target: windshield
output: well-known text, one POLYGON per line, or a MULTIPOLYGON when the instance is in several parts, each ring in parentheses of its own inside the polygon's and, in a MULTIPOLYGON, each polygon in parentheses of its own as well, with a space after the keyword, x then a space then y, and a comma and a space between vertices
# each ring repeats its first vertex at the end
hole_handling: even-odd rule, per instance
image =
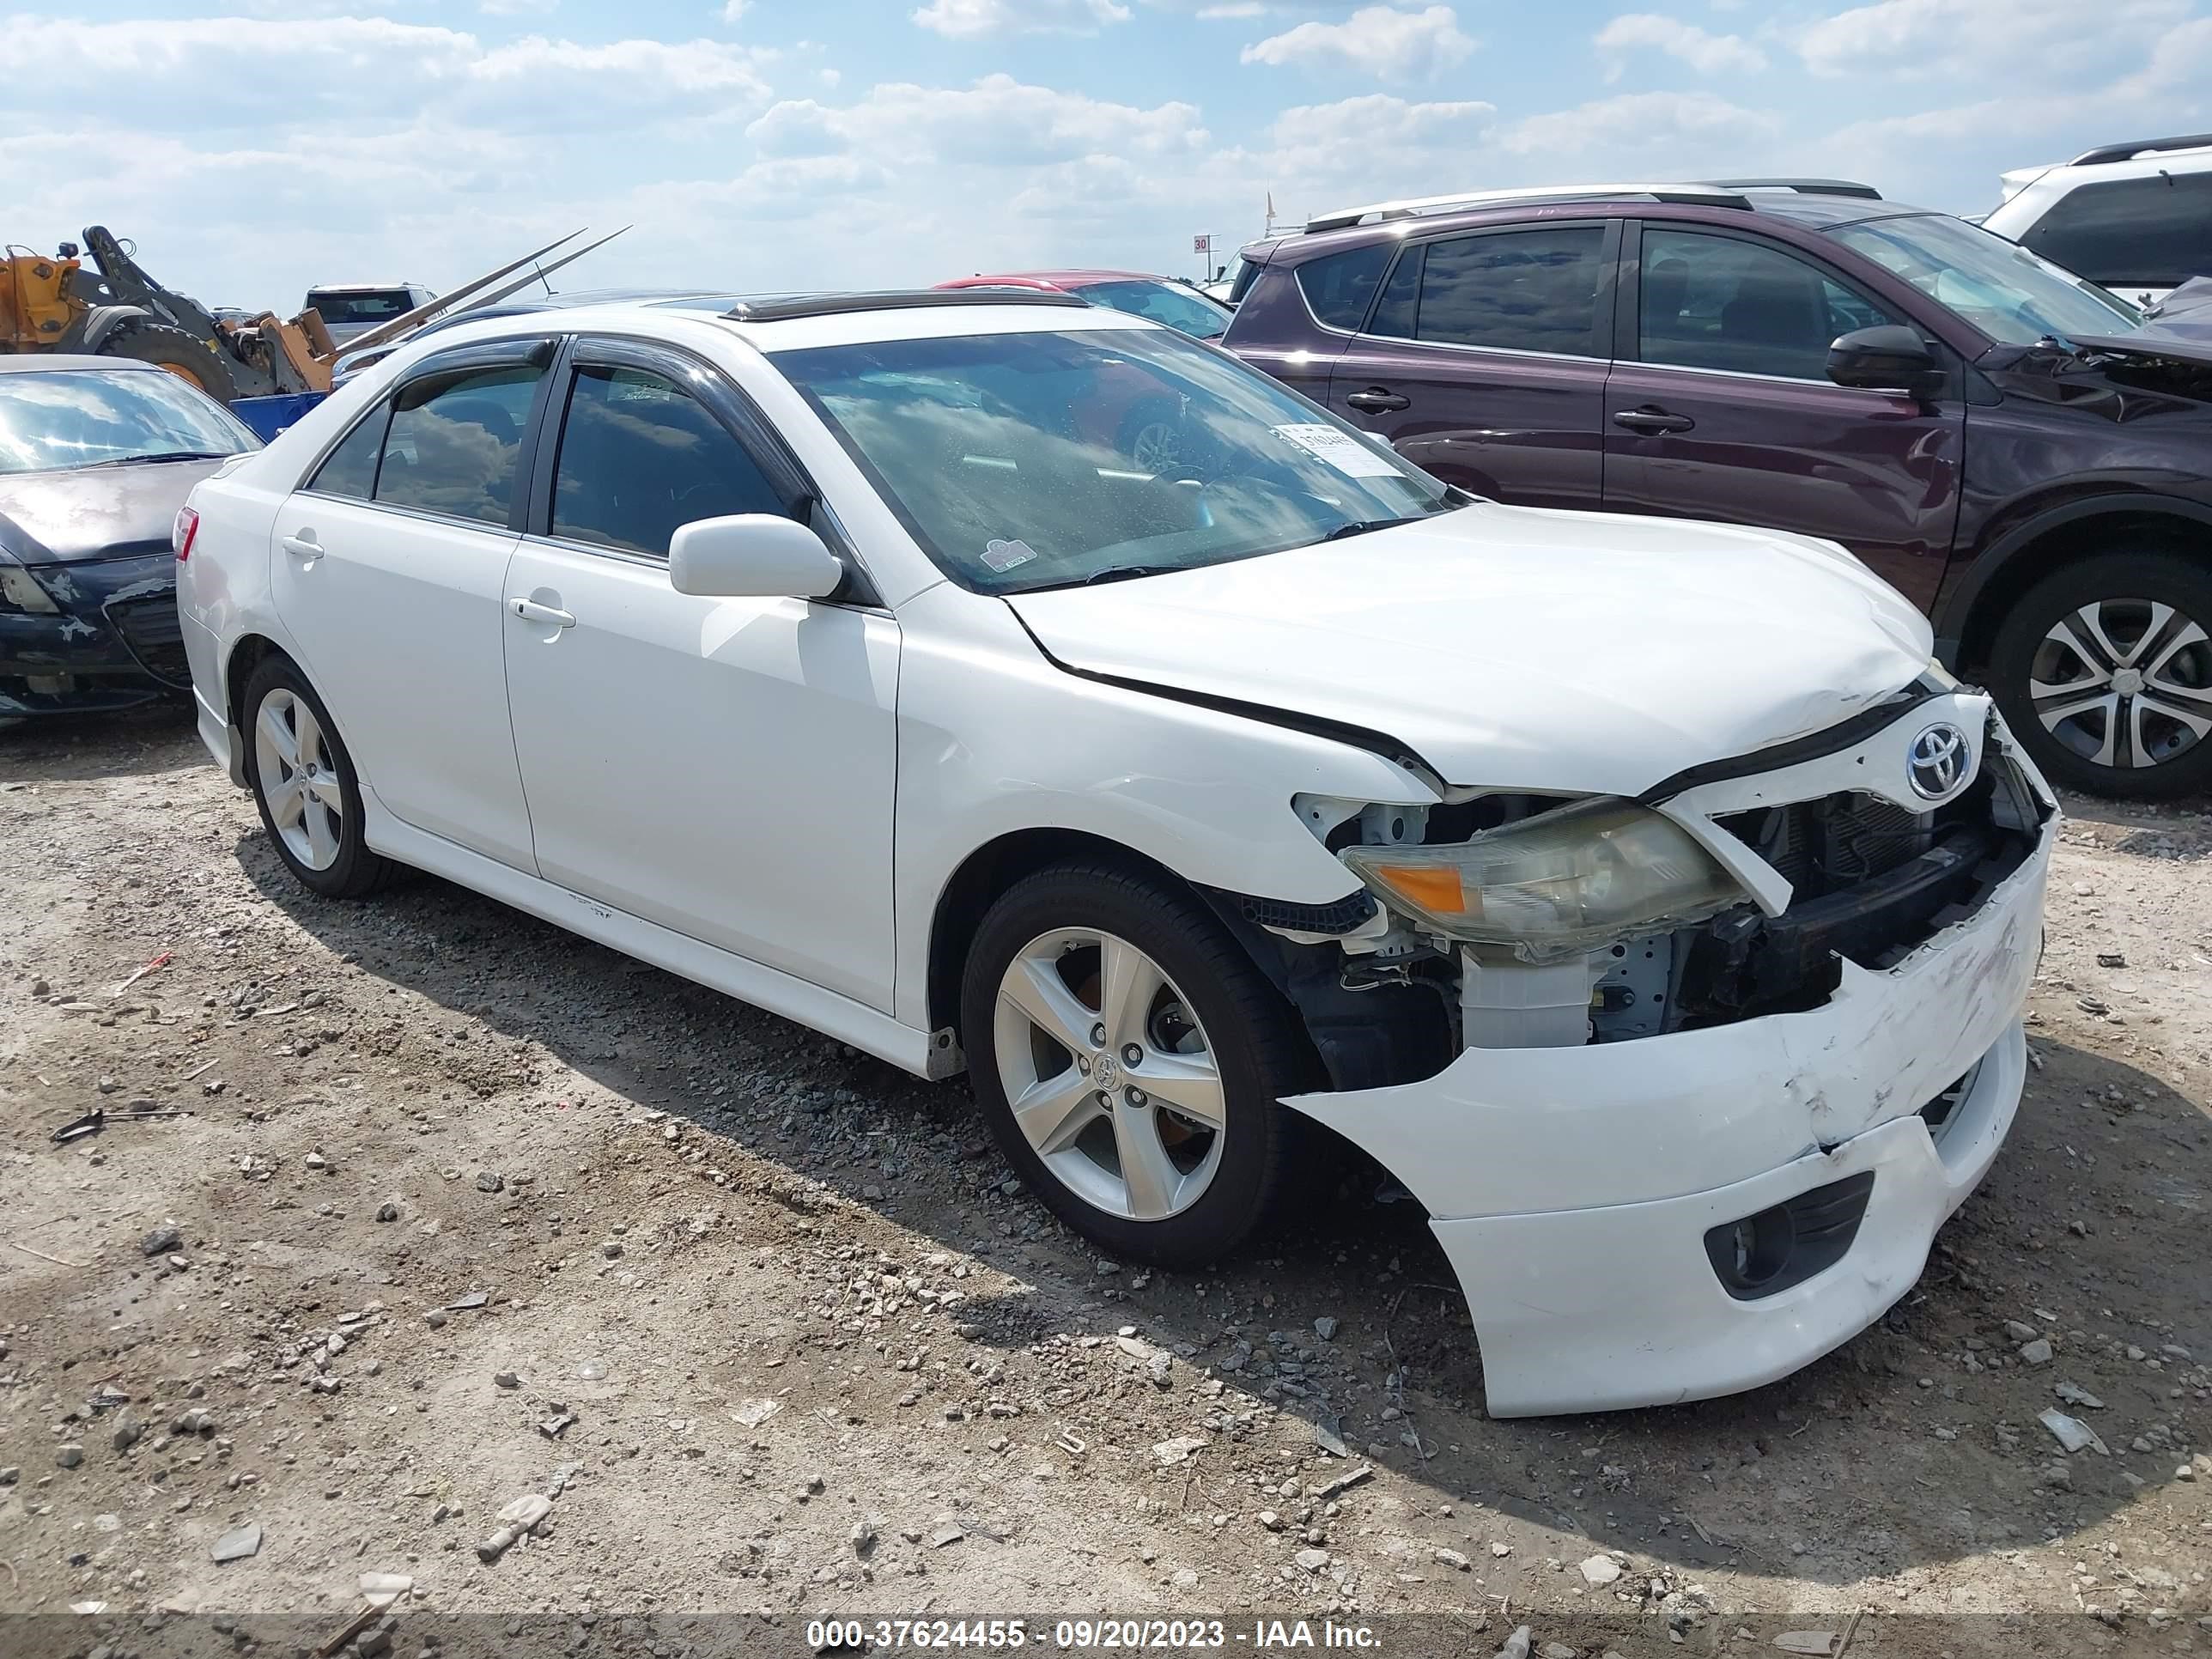
POLYGON ((326 325, 374 325, 391 320, 414 308, 416 303, 409 291, 404 289, 345 291, 313 290, 307 296, 307 307, 315 310, 326 325))
POLYGON ((1085 301, 1155 320, 1199 339, 1215 339, 1224 331, 1231 316, 1227 310, 1212 301, 1184 287, 1164 282, 1130 280, 1088 283, 1075 290, 1085 301))
POLYGON ((64 470, 137 460, 227 456, 259 447, 257 439, 222 407, 177 376, 158 371, 82 369, 0 374, 0 473, 64 470))
POLYGON ((811 404, 936 563, 962 586, 994 594, 1226 562, 1447 510, 1465 498, 1260 373, 1167 330, 1121 328, 901 340, 780 352, 774 362, 811 404))
POLYGON ((2116 296, 1992 233, 1943 215, 1917 215, 1863 222, 1831 230, 1835 239, 1896 274, 1998 342, 2025 346, 2047 336, 2107 335, 2129 331, 2141 324, 2141 314, 2116 296))

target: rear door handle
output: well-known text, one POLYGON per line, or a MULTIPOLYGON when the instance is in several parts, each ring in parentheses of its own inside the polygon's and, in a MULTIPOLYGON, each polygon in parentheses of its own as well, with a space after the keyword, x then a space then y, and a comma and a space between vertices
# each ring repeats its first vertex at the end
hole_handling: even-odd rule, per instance
POLYGON ((325 550, 314 538, 313 530, 304 530, 296 534, 287 534, 281 538, 281 545, 289 554, 303 559, 312 559, 322 556, 325 550))
POLYGON ((1648 405, 1635 410, 1616 412, 1612 417, 1613 423, 1620 427, 1647 434, 1655 434, 1686 432, 1693 428, 1695 422, 1690 417, 1648 405))
POLYGON ((572 613, 521 596, 510 598, 510 607, 515 615, 525 620, 565 629, 574 626, 576 619, 572 613))
POLYGON ((1346 401, 1351 406, 1364 412, 1376 413, 1402 410, 1410 406, 1410 399, 1378 386, 1347 395, 1346 401))

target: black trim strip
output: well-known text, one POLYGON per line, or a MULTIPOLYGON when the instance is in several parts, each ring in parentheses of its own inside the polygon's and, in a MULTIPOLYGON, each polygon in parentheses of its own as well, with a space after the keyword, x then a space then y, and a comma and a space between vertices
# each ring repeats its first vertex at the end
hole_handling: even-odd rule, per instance
POLYGON ((1419 775, 1441 792, 1447 780, 1408 744, 1384 732, 1328 718, 1182 688, 1145 682, 1074 666, 1055 657, 1010 604, 1007 609, 1046 660, 1060 672, 1091 682, 1231 714, 1346 744, 1419 775))
POLYGON ((1832 727, 1742 756, 1696 765, 1677 772, 1635 797, 1638 804, 1650 806, 1698 787, 1784 768, 1838 753, 1887 728, 1913 708, 1947 692, 1947 689, 1924 678, 1832 727))

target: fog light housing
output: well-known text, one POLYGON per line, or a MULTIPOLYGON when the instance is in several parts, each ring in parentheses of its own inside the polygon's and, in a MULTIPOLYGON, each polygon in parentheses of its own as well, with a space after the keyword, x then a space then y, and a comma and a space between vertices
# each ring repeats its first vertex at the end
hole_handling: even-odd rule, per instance
POLYGON ((1705 1235, 1705 1251, 1723 1286, 1734 1299, 1747 1301, 1767 1297, 1805 1281, 1841 1261, 1850 1248, 1870 1199, 1875 1175, 1871 1170, 1809 1191, 1753 1215, 1711 1228, 1705 1235))

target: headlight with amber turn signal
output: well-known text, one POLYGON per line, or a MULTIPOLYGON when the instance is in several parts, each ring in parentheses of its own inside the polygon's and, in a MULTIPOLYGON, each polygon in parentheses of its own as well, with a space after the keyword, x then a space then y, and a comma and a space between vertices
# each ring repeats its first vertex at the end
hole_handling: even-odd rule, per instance
POLYGON ((1462 843, 1432 846, 1362 846, 1345 849, 1340 858, 1387 905, 1426 929, 1458 939, 1508 946, 1527 960, 1556 957, 1612 944, 1628 936, 1705 919, 1750 897, 1734 878, 1692 836, 1667 817, 1626 800, 1602 798, 1563 807, 1476 835, 1462 843))

